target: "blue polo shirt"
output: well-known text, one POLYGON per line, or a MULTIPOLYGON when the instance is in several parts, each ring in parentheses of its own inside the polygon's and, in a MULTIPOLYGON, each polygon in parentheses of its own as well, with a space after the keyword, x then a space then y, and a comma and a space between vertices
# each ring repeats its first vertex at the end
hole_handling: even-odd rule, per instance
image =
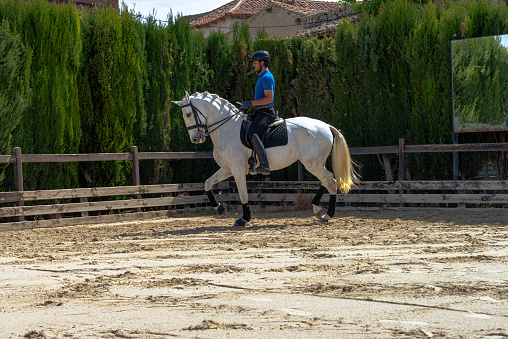
MULTIPOLYGON (((271 90, 275 92, 275 83, 274 78, 271 72, 267 69, 267 70, 263 72, 258 75, 258 80, 255 87, 255 100, 257 100, 261 99, 265 97, 264 91, 267 90, 271 90)), ((264 106, 274 106, 274 104, 273 99, 270 104, 266 105, 261 105, 264 106)))

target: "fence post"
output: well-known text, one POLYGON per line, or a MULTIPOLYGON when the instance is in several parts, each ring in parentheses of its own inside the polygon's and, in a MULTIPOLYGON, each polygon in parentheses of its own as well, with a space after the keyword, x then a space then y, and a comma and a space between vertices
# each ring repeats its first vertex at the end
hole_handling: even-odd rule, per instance
MULTIPOLYGON (((138 147, 136 146, 131 146, 132 164, 132 185, 134 186, 138 186, 140 185, 140 181, 139 160, 139 156, 138 147)), ((136 194, 136 199, 141 199, 141 194, 136 194)), ((137 207, 135 212, 141 212, 141 208, 137 207)))
MULTIPOLYGON (((400 195, 404 194, 404 190, 402 187, 402 182, 406 180, 405 176, 406 170, 406 160, 405 145, 406 139, 404 138, 400 138, 399 141, 399 148, 398 152, 399 158, 399 193, 400 195)), ((406 205, 405 204, 401 202, 398 207, 403 207, 406 205)))
MULTIPOLYGON (((459 153, 457 152, 453 152, 453 173, 454 179, 455 181, 459 180, 459 170, 460 172, 459 165, 459 153)), ((452 136, 452 140, 453 144, 459 144, 458 135, 459 134, 453 134, 452 136)))
MULTIPOLYGON (((22 157, 21 148, 19 147, 15 147, 14 150, 15 166, 14 170, 15 190, 18 191, 22 192, 23 190, 23 180, 22 161, 22 157)), ((18 206, 24 206, 24 202, 22 196, 20 200, 15 204, 18 206)), ((15 219, 20 222, 24 220, 24 216, 20 215, 15 219)))
MULTIPOLYGON (((86 203, 88 202, 88 198, 86 197, 81 197, 80 199, 80 203, 86 203)), ((87 217, 89 216, 89 212, 87 211, 82 211, 81 213, 81 217, 87 217)))
POLYGON ((305 169, 302 163, 298 160, 298 181, 303 181, 304 179, 304 173, 305 169))

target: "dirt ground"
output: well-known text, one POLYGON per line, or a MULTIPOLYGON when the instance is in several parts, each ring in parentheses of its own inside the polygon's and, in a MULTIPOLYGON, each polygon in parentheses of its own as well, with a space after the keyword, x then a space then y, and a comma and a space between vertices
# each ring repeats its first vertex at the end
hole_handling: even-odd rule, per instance
POLYGON ((410 211, 383 210, 375 212, 338 211, 334 220, 324 224, 314 219, 311 211, 253 213, 253 220, 246 228, 232 227, 238 212, 222 218, 211 213, 193 214, 143 221, 4 232, 0 232, 0 338, 352 338, 508 338, 508 210, 497 209, 478 212, 459 210, 446 212, 434 210, 410 211))

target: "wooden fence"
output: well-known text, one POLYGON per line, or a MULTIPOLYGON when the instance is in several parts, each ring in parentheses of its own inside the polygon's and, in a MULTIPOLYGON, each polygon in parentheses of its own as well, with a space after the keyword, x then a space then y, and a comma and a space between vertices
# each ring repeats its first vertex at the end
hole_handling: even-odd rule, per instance
MULTIPOLYGON (((337 194, 337 208, 345 207, 356 209, 377 209, 389 207, 405 208, 407 209, 427 207, 438 208, 453 208, 457 207, 470 208, 501 207, 508 207, 508 180, 482 180, 480 181, 397 181, 393 182, 379 181, 363 182, 354 188, 349 194, 337 194)), ((294 206, 299 204, 303 207, 311 208, 311 200, 321 184, 317 181, 297 182, 283 182, 255 181, 248 183, 249 193, 249 201, 264 205, 262 209, 282 210, 287 206, 294 206)), ((235 189, 234 182, 232 182, 227 197, 231 202, 239 201, 239 196, 235 189)), ((324 194, 321 202, 328 202, 328 195, 324 194)))
MULTIPOLYGON (((207 208, 208 199, 203 193, 204 183, 184 184, 140 185, 139 172, 139 161, 151 159, 195 159, 212 158, 212 152, 138 152, 137 146, 133 146, 130 153, 72 154, 22 154, 20 148, 15 148, 13 155, 0 155, 0 163, 14 163, 14 179, 16 191, 0 193, 0 231, 28 228, 65 226, 70 225, 143 219, 171 215, 174 211, 207 208), (54 162, 120 161, 132 161, 132 186, 30 191, 23 191, 23 163, 54 162), (37 202, 26 206, 25 202, 37 202)), ((459 144, 447 145, 406 145, 402 138, 398 146, 351 148, 349 153, 356 155, 396 153, 399 157, 399 179, 394 182, 363 182, 347 195, 337 195, 338 207, 361 209, 391 207, 463 207, 467 208, 504 207, 508 206, 508 180, 468 181, 405 181, 406 153, 435 152, 508 151, 508 143, 459 144)), ((250 193, 249 199, 255 207, 281 210, 288 208, 309 208, 311 199, 319 187, 319 182, 302 182, 303 173, 300 166, 298 182, 280 182, 252 181, 248 183, 250 193)), ((234 182, 227 181, 217 184, 218 200, 232 206, 240 200, 234 182)), ((329 198, 325 194, 323 202, 329 198)))

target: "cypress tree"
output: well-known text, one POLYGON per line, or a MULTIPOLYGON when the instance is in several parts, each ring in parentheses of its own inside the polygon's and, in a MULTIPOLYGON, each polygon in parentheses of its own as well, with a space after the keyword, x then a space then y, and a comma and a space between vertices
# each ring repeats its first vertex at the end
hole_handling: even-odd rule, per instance
MULTIPOLYGON (((374 145, 379 142, 379 134, 386 135, 387 131, 383 131, 388 120, 382 116, 386 111, 386 105, 385 101, 392 84, 389 80, 390 62, 381 60, 384 56, 381 46, 381 34, 378 20, 374 17, 364 14, 359 24, 355 27, 351 24, 347 23, 340 26, 335 35, 335 47, 337 63, 337 70, 334 90, 334 110, 336 114, 337 124, 342 131, 350 147, 362 147, 374 145)), ((385 177, 379 169, 379 159, 374 156, 363 156, 355 158, 362 164, 361 176, 365 180, 381 180, 385 177)), ((382 145, 393 144, 390 140, 382 141, 382 145)))
POLYGON ((306 116, 332 123, 332 110, 333 96, 331 86, 333 81, 335 65, 335 55, 333 51, 334 40, 330 39, 319 40, 316 38, 307 38, 302 43, 300 51, 298 55, 299 60, 297 70, 298 82, 296 86, 296 93, 299 116, 306 116))
POLYGON ((241 102, 252 98, 255 84, 257 79, 254 78, 255 74, 249 61, 250 58, 253 52, 253 48, 248 26, 248 25, 241 26, 235 23, 233 31, 233 43, 232 50, 233 62, 232 66, 233 70, 233 77, 235 80, 235 86, 232 90, 231 95, 233 101, 241 102))
MULTIPOLYGON (((147 117, 146 121, 146 133, 138 138, 136 142, 140 151, 162 152, 168 150, 168 121, 169 117, 168 113, 171 105, 170 96, 170 80, 173 62, 173 57, 170 52, 170 38, 169 31, 152 16, 149 16, 146 22, 146 27, 145 31, 146 39, 146 52, 147 58, 146 62, 147 78, 146 86, 144 88, 144 93, 147 117)), ((167 161, 157 160, 152 161, 145 161, 140 164, 141 168, 141 181, 148 183, 163 183, 168 181, 169 165, 167 161)))
MULTIPOLYGON (((170 20, 168 27, 171 33, 170 46, 174 61, 170 81, 172 85, 171 100, 181 100, 186 90, 191 93, 197 91, 202 92, 211 90, 210 85, 211 70, 208 64, 206 52, 206 41, 202 32, 192 31, 186 19, 180 17, 175 20, 170 20)), ((169 151, 212 151, 212 145, 209 139, 203 144, 195 145, 191 143, 182 115, 181 109, 173 104, 170 109, 170 138, 169 151)), ((197 161, 175 160, 169 162, 174 170, 171 178, 171 182, 201 182, 207 179, 218 167, 212 159, 199 160, 199 166, 195 166, 197 161)))
MULTIPOLYGON (((13 136, 14 143, 22 148, 23 153, 45 154, 46 153, 61 154, 78 152, 81 136, 77 78, 79 70, 81 50, 80 25, 77 9, 72 3, 55 6, 44 1, 35 1, 19 5, 22 14, 13 14, 23 21, 15 25, 23 35, 25 45, 33 51, 30 86, 33 94, 31 104, 20 120, 20 127, 13 136)), ((76 187, 78 183, 77 163, 58 163, 56 164, 27 164, 24 168, 25 174, 24 179, 25 187, 29 189, 44 189, 76 187)))
POLYGON ((210 74, 209 92, 218 94, 222 97, 227 98, 230 96, 230 92, 233 85, 232 48, 227 36, 219 30, 218 32, 212 32, 205 41, 206 45, 205 47, 206 61, 208 65, 210 74))
MULTIPOLYGON (((451 114, 450 99, 451 91, 449 57, 449 39, 445 39, 441 34, 438 18, 438 9, 431 4, 419 8, 414 28, 410 31, 405 48, 405 58, 408 63, 411 104, 406 137, 408 144, 429 144, 450 143, 452 138, 448 136, 451 130, 451 114)), ((452 161, 451 154, 411 154, 408 159, 410 170, 417 179, 444 179, 452 177, 451 168, 447 165, 452 161)))
MULTIPOLYGON (((12 154, 12 134, 18 127, 20 118, 29 105, 30 100, 29 83, 30 77, 31 51, 25 47, 21 40, 20 35, 11 31, 8 20, 4 18, 1 23, 0 28, 0 154, 12 154)), ((5 165, 0 168, 0 186, 3 187, 5 165)), ((7 187, 7 189, 12 189, 12 187, 7 187)))
MULTIPOLYGON (((136 139, 141 139, 145 133, 146 123, 146 112, 144 102, 143 87, 146 80, 144 66, 146 58, 143 26, 135 16, 125 10, 119 15, 112 8, 98 8, 88 15, 89 25, 83 33, 87 35, 84 39, 89 44, 85 50, 82 82, 88 82, 89 89, 84 93, 90 95, 83 98, 85 104, 91 105, 82 119, 82 124, 86 127, 88 134, 86 141, 81 148, 84 153, 113 153, 128 152, 136 139)), ((91 164, 83 166, 89 180, 89 184, 95 186, 114 186, 127 184, 130 173, 130 162, 106 162, 99 165, 91 164)))

